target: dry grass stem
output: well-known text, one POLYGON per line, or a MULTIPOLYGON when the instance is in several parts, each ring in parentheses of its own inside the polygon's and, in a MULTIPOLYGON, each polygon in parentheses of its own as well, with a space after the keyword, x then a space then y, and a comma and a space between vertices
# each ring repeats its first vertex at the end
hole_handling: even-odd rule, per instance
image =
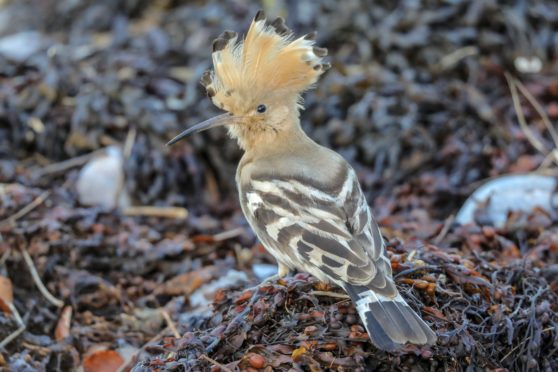
POLYGON ((37 287, 43 296, 53 305, 57 307, 62 307, 64 304, 64 302, 56 298, 51 294, 43 283, 37 271, 33 261, 26 249, 22 246, 21 252, 25 262, 29 269, 32 277, 37 287))

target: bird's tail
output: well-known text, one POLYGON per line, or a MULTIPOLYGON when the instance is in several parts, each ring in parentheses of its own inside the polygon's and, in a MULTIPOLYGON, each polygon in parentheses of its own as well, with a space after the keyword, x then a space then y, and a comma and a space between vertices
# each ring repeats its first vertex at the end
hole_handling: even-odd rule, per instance
POLYGON ((396 298, 390 298, 363 287, 348 286, 347 291, 356 306, 357 310, 374 345, 383 350, 388 351, 392 351, 400 348, 407 343, 411 343, 420 345, 427 344, 434 344, 436 341, 436 335, 430 328, 409 306, 399 293, 396 298))

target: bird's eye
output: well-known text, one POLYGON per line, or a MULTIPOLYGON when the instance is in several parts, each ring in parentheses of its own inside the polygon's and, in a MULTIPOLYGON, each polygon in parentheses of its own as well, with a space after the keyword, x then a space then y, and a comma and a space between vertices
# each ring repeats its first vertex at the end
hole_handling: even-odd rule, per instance
POLYGON ((259 105, 258 105, 256 110, 257 110, 258 113, 263 113, 265 112, 267 108, 266 105, 261 104, 259 105))

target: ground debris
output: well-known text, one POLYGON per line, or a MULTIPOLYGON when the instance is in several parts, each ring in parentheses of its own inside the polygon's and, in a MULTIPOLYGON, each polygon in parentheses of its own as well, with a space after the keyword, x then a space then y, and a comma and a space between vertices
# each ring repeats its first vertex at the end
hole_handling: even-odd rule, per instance
POLYGON ((198 359, 203 354, 229 368, 262 368, 270 366, 278 370, 288 370, 292 368, 356 368, 388 370, 414 365, 421 369, 438 368, 457 368, 465 363, 484 368, 507 368, 517 370, 534 364, 541 369, 553 369, 558 366, 556 336, 558 294, 551 289, 547 281, 538 274, 536 269, 519 261, 506 267, 496 267, 478 256, 450 255, 431 244, 418 254, 420 259, 407 260, 411 253, 400 247, 391 247, 390 251, 395 275, 401 291, 407 300, 433 327, 439 335, 438 345, 432 347, 408 345, 404 350, 390 354, 377 350, 371 346, 353 305, 349 300, 312 296, 312 290, 322 284, 306 274, 300 274, 257 289, 217 294, 212 315, 200 323, 186 325, 187 333, 183 338, 162 346, 150 357, 136 366, 136 370, 166 366, 171 370, 177 367, 210 366, 209 362, 198 359), (171 361, 164 357, 172 353, 171 361))

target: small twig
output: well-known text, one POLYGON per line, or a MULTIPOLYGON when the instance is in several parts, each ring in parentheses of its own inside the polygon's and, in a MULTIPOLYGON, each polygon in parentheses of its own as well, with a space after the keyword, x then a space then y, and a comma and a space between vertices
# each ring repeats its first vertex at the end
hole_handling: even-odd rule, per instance
POLYGON ((47 347, 37 345, 22 341, 21 344, 23 347, 39 354, 40 356, 45 357, 49 355, 52 351, 47 347))
POLYGON ((222 370, 226 372, 233 372, 231 369, 216 361, 208 356, 204 354, 202 354, 199 358, 207 361, 218 367, 222 370))
POLYGON ((32 171, 33 177, 40 178, 44 176, 49 174, 53 174, 63 172, 71 168, 83 165, 99 153, 104 151, 102 148, 101 150, 97 150, 87 154, 45 166, 32 171))
POLYGON ((527 89, 520 80, 515 79, 515 83, 518 89, 529 102, 535 110, 539 115, 545 126, 549 132, 551 136, 556 147, 558 147, 558 134, 551 123, 550 120, 545 111, 540 104, 535 98, 527 89))
POLYGON ((19 326, 21 327, 17 329, 6 337, 6 338, 0 342, 0 349, 4 348, 6 346, 15 339, 23 332, 25 331, 26 327, 24 324, 23 326, 19 326))
MULTIPOLYGON (((524 340, 509 351, 500 361, 500 363, 501 363, 517 350, 520 347, 530 340, 533 337, 531 336, 528 337, 524 339, 524 340)), ((550 327, 541 331, 541 334, 551 330, 554 330, 554 327, 550 327)))
POLYGON ((125 175, 126 177, 125 171, 123 166, 125 161, 131 156, 132 149, 135 142, 137 132, 135 128, 131 127, 128 131, 122 151, 122 166, 121 173, 122 171, 122 176, 119 182, 117 192, 115 195, 115 206, 122 202, 123 198, 126 194, 126 182, 125 175))
POLYGON ((476 46, 467 46, 458 49, 442 57, 440 61, 436 66, 441 70, 446 70, 455 66, 458 62, 467 57, 476 55, 480 52, 476 46))
POLYGON ((441 270, 442 269, 438 266, 434 265, 419 265, 421 266, 416 266, 412 268, 404 270, 400 272, 393 277, 395 280, 401 277, 404 277, 419 271, 429 271, 440 272, 441 270))
POLYGON ((172 218, 177 219, 185 219, 188 215, 188 210, 184 208, 180 207, 166 207, 144 206, 139 206, 135 207, 129 207, 123 210, 123 214, 127 216, 131 216, 136 217, 136 216, 149 217, 172 218))
POLYGON ((123 152, 124 159, 128 159, 130 156, 132 151, 133 145, 134 145, 137 133, 136 129, 133 127, 131 127, 128 132, 125 141, 124 145, 123 152))
POLYGON ((440 232, 435 238, 433 241, 435 245, 439 245, 444 238, 445 238, 451 227, 455 219, 455 215, 451 214, 445 221, 443 227, 440 232))
POLYGON ((1 221, 0 222, 0 226, 7 225, 12 225, 20 218, 24 216, 36 208, 46 200, 50 194, 49 190, 45 191, 31 202, 17 212, 11 216, 1 221))
POLYGON ((133 367, 133 363, 135 363, 140 353, 149 345, 161 339, 166 332, 171 328, 167 326, 156 335, 149 340, 139 349, 134 353, 126 364, 122 365, 118 368, 117 372, 121 372, 128 371, 133 367))
POLYGON ((311 291, 308 293, 317 296, 324 296, 336 298, 347 299, 351 297, 346 294, 329 291, 311 291))
POLYGON ((21 247, 21 252, 23 256, 24 260, 28 267, 31 273, 33 279, 36 285, 43 296, 52 304, 57 307, 62 307, 64 304, 64 302, 56 298, 50 293, 41 280, 32 259, 27 251, 24 247, 21 247))
POLYGON ((159 310, 165 320, 166 324, 173 334, 174 337, 176 338, 180 338, 181 336, 176 327, 173 321, 167 311, 161 308, 159 310))
POLYGON ((531 145, 540 152, 545 155, 549 152, 546 148, 543 143, 538 140, 534 135, 527 123, 520 104, 518 92, 518 87, 517 80, 510 75, 510 74, 506 72, 505 75, 510 91, 512 98, 512 100, 520 126, 531 145))
POLYGON ((553 176, 555 172, 551 169, 550 165, 555 162, 558 158, 558 149, 553 150, 547 154, 539 166, 533 173, 544 175, 549 174, 547 175, 553 176))
POLYGON ((213 236, 214 241, 221 241, 229 239, 234 238, 243 234, 244 230, 243 228, 239 227, 237 228, 219 233, 213 236))
POLYGON ((13 313, 17 323, 21 326, 25 326, 25 325, 17 309, 13 303, 8 303, 8 307, 9 307, 11 312, 13 313))
POLYGON ((10 334, 0 342, 0 349, 2 349, 21 334, 26 328, 26 326, 23 321, 15 306, 10 302, 8 302, 7 305, 9 308, 19 326, 20 327, 10 334))

